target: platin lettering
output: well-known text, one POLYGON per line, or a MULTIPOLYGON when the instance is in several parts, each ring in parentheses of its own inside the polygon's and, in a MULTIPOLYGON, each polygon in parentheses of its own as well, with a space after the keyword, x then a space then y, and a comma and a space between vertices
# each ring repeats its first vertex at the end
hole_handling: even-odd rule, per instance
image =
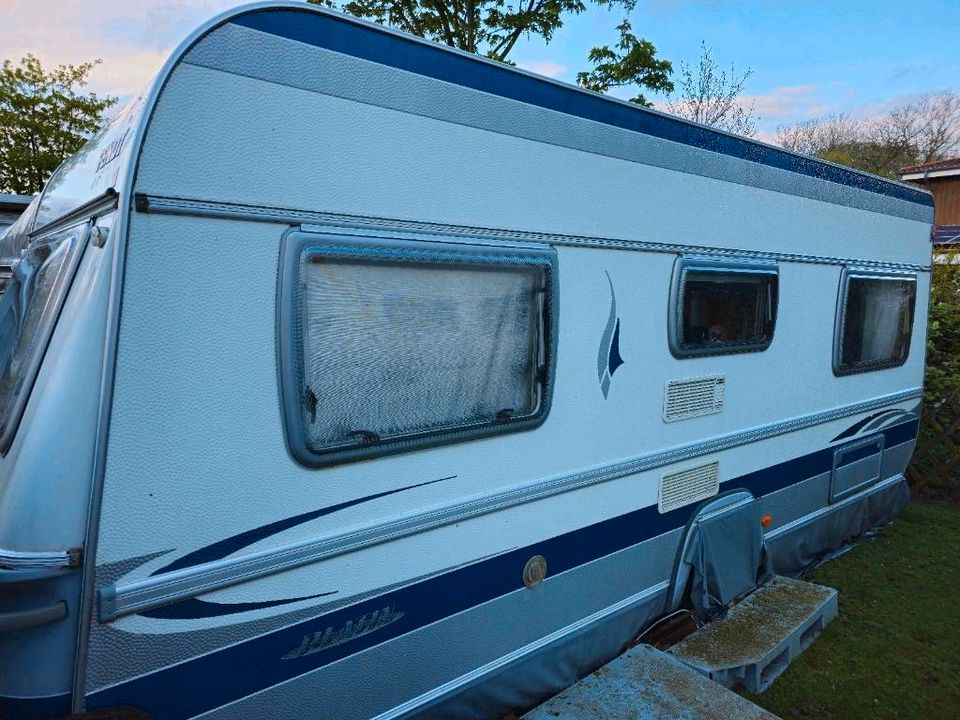
POLYGON ((296 649, 284 655, 283 659, 288 660, 295 659, 316 653, 339 645, 375 631, 392 623, 403 617, 404 613, 398 611, 388 606, 380 610, 365 614, 355 619, 351 619, 338 629, 331 626, 322 631, 318 631, 304 636, 300 646, 296 649))

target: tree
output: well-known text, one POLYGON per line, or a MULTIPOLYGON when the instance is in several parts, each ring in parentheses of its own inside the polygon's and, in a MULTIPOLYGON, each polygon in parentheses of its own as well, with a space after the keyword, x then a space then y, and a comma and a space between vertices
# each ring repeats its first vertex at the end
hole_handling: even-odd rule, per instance
MULTIPOLYGON (((674 86, 669 77, 672 71, 672 62, 657 59, 655 46, 647 40, 639 39, 631 32, 632 28, 629 20, 625 19, 617 28, 621 36, 616 47, 622 52, 618 54, 608 46, 596 47, 591 50, 587 60, 595 66, 591 71, 577 73, 577 83, 583 87, 601 93, 606 93, 613 87, 635 85, 663 92, 673 92, 674 86)), ((646 106, 652 105, 641 93, 631 98, 631 102, 646 106)))
POLYGON ((884 176, 894 177, 900 167, 915 162, 916 150, 904 143, 890 139, 889 134, 892 130, 884 127, 876 121, 870 122, 855 119, 843 114, 832 114, 822 118, 806 121, 793 126, 778 128, 776 142, 788 149, 884 176))
MULTIPOLYGON (((505 0, 349 0, 340 7, 346 12, 469 52, 484 55, 494 60, 505 61, 520 37, 536 35, 549 42, 555 31, 562 27, 565 14, 579 14, 587 8, 583 0, 515 0, 515 4, 510 4, 505 0)), ((599 5, 610 7, 617 4, 632 10, 636 0, 595 0, 599 5)), ((336 7, 332 0, 308 0, 314 4, 336 7)))
POLYGON ((960 256, 948 255, 932 266, 923 404, 917 447, 910 468, 909 476, 915 493, 955 502, 960 501, 960 265, 951 260, 960 256))
POLYGON ((945 91, 923 96, 916 100, 894 107, 884 119, 874 124, 872 135, 877 142, 911 151, 914 163, 924 163, 944 158, 957 152, 960 145, 960 97, 953 93, 945 91))
MULTIPOLYGON (((548 43, 569 14, 579 14, 586 9, 586 0, 515 0, 513 5, 507 0, 347 0, 339 8, 348 13, 469 52, 480 54, 495 60, 510 63, 509 55, 522 37, 538 36, 548 43)), ((657 59, 654 45, 633 35, 628 20, 618 25, 620 54, 606 46, 594 48, 588 58, 595 66, 593 70, 577 74, 578 82, 585 87, 602 92, 618 86, 635 84, 655 90, 673 90, 669 78, 672 68, 669 62, 657 59)), ((610 8, 619 7, 629 11, 635 7, 636 0, 592 0, 598 5, 610 8)), ((337 8, 335 0, 308 0, 314 4, 337 8)), ((648 105, 641 93, 633 101, 648 105)))
POLYGON ((61 65, 51 71, 45 71, 37 58, 28 54, 17 67, 7 59, 0 70, 0 191, 27 194, 38 194, 46 180, 65 158, 75 153, 102 124, 103 113, 116 102, 116 98, 81 92, 89 73, 100 60, 79 65, 61 65))
POLYGON ((790 150, 809 155, 816 155, 841 148, 860 138, 861 124, 844 113, 826 115, 819 119, 804 121, 791 126, 782 126, 777 129, 776 143, 790 150))
POLYGON ((667 111, 684 118, 730 132, 749 137, 756 135, 755 103, 745 104, 740 98, 746 83, 754 71, 749 68, 741 74, 737 74, 732 63, 728 72, 718 65, 705 43, 701 43, 701 55, 696 67, 681 61, 678 82, 679 90, 676 96, 672 96, 666 104, 667 111))
POLYGON ((887 177, 896 178, 903 166, 942 159, 960 151, 960 97, 951 92, 940 92, 898 105, 881 117, 870 119, 855 119, 843 114, 830 115, 778 129, 776 142, 788 149, 819 157, 887 177))

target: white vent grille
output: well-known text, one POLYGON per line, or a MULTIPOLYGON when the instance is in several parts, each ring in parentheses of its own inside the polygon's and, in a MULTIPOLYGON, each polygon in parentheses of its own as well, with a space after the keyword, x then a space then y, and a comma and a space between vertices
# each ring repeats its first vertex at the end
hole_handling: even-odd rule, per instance
POLYGON ((666 423, 720 412, 724 406, 725 386, 724 375, 668 381, 665 392, 663 418, 666 423))
POLYGON ((661 514, 675 509, 716 495, 719 490, 719 462, 713 462, 707 464, 664 475, 661 479, 658 498, 658 509, 661 514))

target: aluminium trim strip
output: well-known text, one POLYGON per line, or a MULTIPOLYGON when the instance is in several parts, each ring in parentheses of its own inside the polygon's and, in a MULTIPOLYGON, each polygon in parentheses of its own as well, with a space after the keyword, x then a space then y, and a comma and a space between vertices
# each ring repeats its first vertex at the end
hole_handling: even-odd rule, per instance
POLYGON ((234 558, 206 563, 121 585, 103 586, 99 591, 99 617, 102 622, 193 597, 247 581, 323 560, 571 491, 770 438, 921 397, 922 388, 913 388, 874 399, 677 447, 576 473, 558 476, 463 502, 456 502, 402 517, 234 558))
POLYGON ((666 592, 669 587, 669 581, 662 581, 561 628, 450 681, 373 718, 373 720, 392 720, 403 717, 422 709, 427 704, 433 705, 447 696, 455 695, 463 686, 469 686, 551 645, 559 642, 593 625, 599 624, 615 614, 632 609, 666 592))
POLYGON ((136 210, 143 213, 165 214, 271 222, 293 225, 319 225, 327 233, 333 228, 352 228, 383 233, 409 233, 491 239, 586 247, 599 247, 660 253, 705 255, 712 258, 754 259, 817 264, 844 265, 904 271, 930 271, 930 265, 865 260, 858 258, 758 251, 733 248, 718 248, 677 243, 566 235, 494 228, 487 228, 384 218, 366 217, 338 213, 260 206, 182 198, 137 194, 135 198, 136 210))

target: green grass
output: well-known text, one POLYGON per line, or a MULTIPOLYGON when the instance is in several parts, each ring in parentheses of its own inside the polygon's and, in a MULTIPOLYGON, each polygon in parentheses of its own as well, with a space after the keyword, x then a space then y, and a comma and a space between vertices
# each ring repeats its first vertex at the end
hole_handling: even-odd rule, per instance
POLYGON ((932 719, 960 718, 960 507, 915 502, 874 539, 865 539, 845 555, 813 571, 806 579, 838 589, 840 614, 764 695, 746 695, 754 702, 787 720, 802 719, 856 720, 889 718, 932 719))

